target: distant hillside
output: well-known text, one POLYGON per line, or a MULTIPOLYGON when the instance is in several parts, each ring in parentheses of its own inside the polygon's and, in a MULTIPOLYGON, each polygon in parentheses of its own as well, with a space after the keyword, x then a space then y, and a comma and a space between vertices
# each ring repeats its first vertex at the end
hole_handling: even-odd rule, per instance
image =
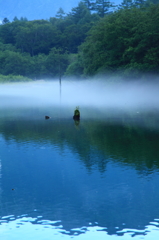
POLYGON ((48 19, 51 17, 55 16, 55 15, 61 6, 65 12, 68 13, 70 12, 72 8, 77 6, 80 0, 31 0, 0 0, 0 20, 3 20, 6 16, 11 22, 15 16, 19 18, 21 17, 25 17, 29 20, 42 19, 48 19))

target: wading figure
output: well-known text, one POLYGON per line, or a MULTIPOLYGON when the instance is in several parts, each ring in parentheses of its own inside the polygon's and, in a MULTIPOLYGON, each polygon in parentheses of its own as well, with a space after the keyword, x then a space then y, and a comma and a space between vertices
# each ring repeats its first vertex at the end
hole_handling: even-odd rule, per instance
POLYGON ((75 107, 77 108, 75 109, 73 119, 76 120, 80 120, 80 114, 79 107, 75 107))

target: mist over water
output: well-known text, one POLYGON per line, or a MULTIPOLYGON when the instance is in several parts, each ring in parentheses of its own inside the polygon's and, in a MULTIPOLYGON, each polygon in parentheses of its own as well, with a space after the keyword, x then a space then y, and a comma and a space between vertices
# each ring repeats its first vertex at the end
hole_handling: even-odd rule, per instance
MULTIPOLYGON (((98 80, 89 80, 75 81, 64 80, 62 83, 62 103, 71 105, 78 104, 86 106, 104 107, 121 108, 130 110, 130 108, 135 109, 142 108, 146 110, 151 110, 151 108, 159 108, 159 93, 158 95, 159 85, 156 83, 145 83, 140 81, 122 82, 109 82, 98 80)), ((36 82, 3 84, 1 86, 0 95, 4 97, 23 97, 23 99, 27 100, 29 104, 39 105, 39 99, 41 105, 42 101, 45 104, 55 104, 59 103, 60 98, 60 89, 58 80, 50 82, 41 80, 36 82), (36 100, 33 103, 32 100, 36 100)), ((8 104, 12 104, 8 100, 8 104)))
POLYGON ((34 82, 24 83, 20 83, 2 84, 0 87, 0 108, 11 107, 11 108, 40 107, 56 106, 58 108, 68 108, 65 116, 72 114, 76 106, 79 106, 82 113, 82 117, 87 118, 95 116, 100 118, 105 117, 109 114, 113 116, 119 117, 123 114, 134 114, 139 115, 151 112, 158 114, 159 108, 159 93, 158 95, 159 85, 157 82, 147 81, 146 82, 137 80, 133 81, 116 81, 108 82, 103 79, 95 79, 91 80, 78 80, 74 81, 70 80, 63 80, 60 90, 59 80, 47 81, 42 80, 34 82))
POLYGON ((64 238, 69 239, 73 237, 80 239, 132 239, 153 239, 152 235, 156 233, 155 239, 157 240, 159 220, 158 202, 159 196, 157 185, 159 177, 158 131, 159 113, 159 97, 158 92, 159 86, 157 82, 131 81, 127 82, 114 80, 107 83, 105 79, 79 80, 62 80, 61 89, 58 79, 53 81, 40 80, 35 82, 2 84, 0 88, 0 118, 1 130, 0 134, 1 140, 0 171, 0 197, 1 205, 0 232, 1 238, 5 239, 8 234, 20 240, 21 234, 26 239, 31 236, 37 239, 44 239, 46 235, 58 239, 64 238), (72 118, 75 106, 79 106, 81 114, 81 119, 77 126, 72 118), (50 120, 45 121, 44 115, 52 116, 50 120))

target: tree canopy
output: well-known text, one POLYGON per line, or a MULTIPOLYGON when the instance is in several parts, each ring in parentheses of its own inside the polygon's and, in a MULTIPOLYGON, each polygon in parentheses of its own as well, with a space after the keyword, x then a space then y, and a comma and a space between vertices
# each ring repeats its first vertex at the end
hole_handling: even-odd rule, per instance
POLYGON ((159 3, 154 4, 154 0, 124 0, 117 8, 111 2, 104 0, 83 0, 67 14, 60 7, 55 17, 51 17, 46 20, 39 20, 29 21, 23 17, 19 19, 16 16, 11 23, 6 17, 0 26, 0 74, 7 75, 11 74, 22 75, 26 77, 36 78, 47 77, 55 77, 59 75, 59 63, 61 74, 81 76, 91 76, 103 72, 117 72, 124 71, 125 75, 140 72, 153 72, 158 73, 159 69, 159 35, 158 31, 159 27, 159 3))
POLYGON ((159 23, 159 5, 153 6, 147 8, 141 9, 140 8, 122 9, 111 14, 100 20, 89 32, 89 34, 85 41, 80 48, 80 54, 82 57, 82 64, 84 71, 85 75, 93 75, 101 71, 108 71, 123 70, 127 72, 136 70, 141 71, 159 72, 159 48, 158 44, 159 40, 159 35, 158 31, 159 23))

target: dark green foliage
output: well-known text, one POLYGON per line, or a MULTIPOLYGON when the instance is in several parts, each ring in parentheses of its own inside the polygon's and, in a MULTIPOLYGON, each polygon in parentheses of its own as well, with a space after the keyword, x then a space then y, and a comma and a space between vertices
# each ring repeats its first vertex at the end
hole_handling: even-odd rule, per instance
POLYGON ((0 73, 0 83, 15 82, 28 82, 32 80, 28 78, 23 76, 17 75, 19 76, 13 75, 6 75, 8 76, 2 75, 0 73))
POLYGON ((65 41, 67 41, 67 50, 71 53, 77 53, 78 49, 78 46, 85 40, 86 36, 87 33, 96 21, 98 21, 98 17, 96 17, 90 13, 86 6, 83 2, 80 2, 78 6, 77 7, 72 9, 72 11, 67 17, 65 20, 67 25, 65 25, 64 31, 65 41))
POLYGON ((66 15, 61 7, 58 11, 56 17, 45 20, 41 20, 27 21, 27 19, 23 17, 19 19, 15 17, 12 23, 5 19, 0 27, 0 64, 1 62, 0 74, 18 74, 36 79, 43 77, 56 77, 60 74, 64 74, 69 64, 68 54, 77 54, 79 45, 83 43, 89 30, 99 18, 96 14, 91 14, 84 3, 80 2, 77 7, 72 9, 70 13, 66 15))
POLYGON ((50 18, 50 21, 44 20, 39 20, 29 21, 25 18, 21 18, 20 21, 16 16, 11 24, 6 18, 4 21, 6 23, 0 26, 0 41, 5 44, 11 44, 15 46, 23 52, 27 52, 32 56, 37 55, 42 53, 49 54, 50 49, 54 47, 58 48, 62 48, 63 50, 67 50, 71 53, 77 53, 79 45, 85 40, 86 34, 91 27, 98 18, 96 18, 91 14, 87 8, 84 3, 80 2, 78 6, 72 10, 69 14, 65 14, 62 8, 59 9, 57 13, 56 18, 50 18))
POLYGON ((64 72, 65 72, 68 65, 68 54, 65 52, 64 54, 61 49, 52 48, 46 60, 46 61, 45 65, 48 73, 48 77, 58 77, 64 74, 64 72))
POLYGON ((55 77, 59 76, 59 74, 63 75, 68 65, 68 57, 67 53, 60 53, 60 49, 53 48, 49 53, 47 56, 44 54, 40 54, 33 57, 32 58, 29 54, 10 51, 11 50, 0 51, 0 63, 1 67, 0 70, 0 74, 6 75, 10 74, 15 75, 20 75, 27 76, 31 78, 36 79, 43 77, 55 77))
POLYGON ((112 13, 109 12, 113 6, 109 1, 103 0, 82 0, 67 16, 61 7, 58 11, 56 17, 53 17, 48 20, 39 20, 29 21, 25 18, 19 18, 15 17, 12 23, 6 17, 0 27, 0 74, 6 75, 10 74, 27 76, 36 79, 46 77, 56 77, 63 75, 87 76, 102 73, 108 73, 124 71, 124 75, 138 74, 139 71, 159 73, 159 35, 158 31, 159 27, 159 4, 154 5, 151 0, 124 0, 119 6, 118 10, 112 13))
POLYGON ((136 71, 159 72, 159 44, 158 46, 159 39, 159 35, 158 31, 159 27, 159 4, 142 10, 138 8, 134 8, 122 10, 120 10, 100 20, 96 26, 92 28, 86 40, 82 45, 80 49, 80 53, 82 57, 84 72, 87 75, 92 75, 96 74, 101 71, 105 72, 108 71, 125 70, 126 73, 136 71))
POLYGON ((61 8, 60 7, 56 15, 56 18, 63 19, 64 19, 65 15, 66 15, 63 9, 61 8))
POLYGON ((114 7, 116 7, 113 3, 107 0, 83 0, 83 1, 85 4, 88 10, 89 9, 91 11, 95 12, 101 17, 103 17, 111 11, 112 11, 114 7))
POLYGON ((153 4, 159 4, 159 0, 147 0, 146 2, 148 5, 153 4))
POLYGON ((69 55, 69 65, 66 70, 65 75, 68 76, 76 76, 78 77, 82 76, 83 72, 83 68, 80 61, 80 56, 77 54, 71 54, 73 55, 69 55))
POLYGON ((15 16, 13 20, 14 21, 19 21, 19 19, 15 16))
POLYGON ((96 0, 95 6, 94 8, 97 12, 100 17, 103 17, 110 12, 110 10, 114 7, 116 6, 114 5, 110 2, 107 0, 96 0))
POLYGON ((22 50, 20 51, 22 52, 27 52, 32 56, 42 53, 48 54, 51 47, 52 47, 57 44, 57 29, 47 22, 48 21, 43 20, 40 20, 36 21, 26 22, 25 25, 21 26, 16 30, 18 30, 15 36, 16 42, 16 47, 22 50))
POLYGON ((9 50, 4 50, 6 51, 0 51, 0 63, 1 67, 0 70, 0 74, 8 75, 10 74, 15 75, 19 75, 28 76, 29 74, 31 65, 30 56, 26 54, 23 54, 23 55, 18 52, 14 52, 9 50))
POLYGON ((93 5, 92 1, 88 0, 84 0, 81 2, 85 3, 86 7, 88 8, 86 9, 92 10, 93 9, 92 6, 93 5))
POLYGON ((6 24, 10 22, 6 17, 5 17, 2 22, 2 24, 6 24))
POLYGON ((129 9, 133 7, 134 5, 134 4, 133 0, 124 0, 120 3, 122 4, 119 4, 118 8, 121 9, 129 9))

